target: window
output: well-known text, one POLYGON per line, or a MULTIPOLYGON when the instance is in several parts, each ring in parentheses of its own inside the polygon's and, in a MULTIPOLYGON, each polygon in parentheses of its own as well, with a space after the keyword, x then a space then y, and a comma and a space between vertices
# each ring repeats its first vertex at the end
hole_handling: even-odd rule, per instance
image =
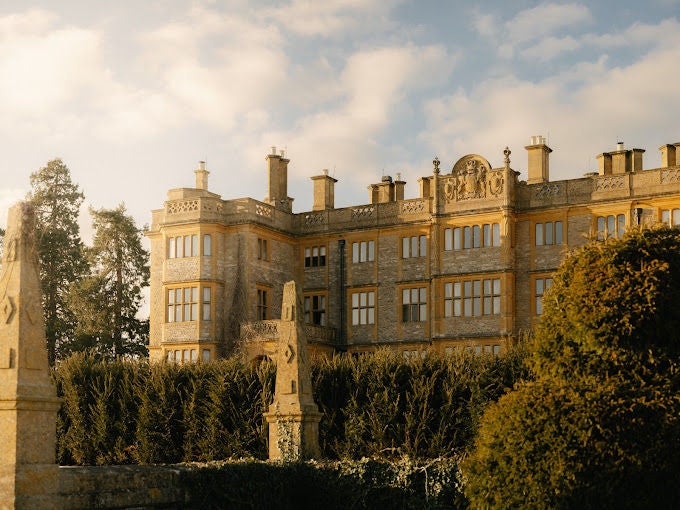
POLYGON ((312 247, 306 247, 305 250, 305 261, 304 259, 305 268, 312 267, 322 267, 326 265, 326 246, 314 246, 312 247))
POLYGON ((183 288, 168 289, 167 293, 167 322, 171 322, 194 321, 198 320, 198 287, 187 287, 183 288))
POLYGON ((444 234, 444 249, 445 251, 488 247, 497 247, 501 245, 500 240, 500 223, 487 224, 450 228, 445 229, 444 234))
POLYGON ((555 222, 535 223, 535 246, 562 244, 563 242, 563 221, 553 221, 555 222))
POLYGON ((674 209, 670 210, 666 209, 661 211, 662 218, 662 222, 667 224, 672 227, 680 227, 680 209, 674 209))
POLYGON ((414 236, 402 238, 402 258, 417 257, 422 257, 426 256, 427 248, 427 238, 424 234, 419 236, 414 236))
POLYGON ((205 234, 203 237, 203 256, 211 256, 212 252, 212 239, 210 234, 205 234))
POLYGON ((624 213, 615 216, 613 215, 597 217, 597 239, 602 240, 610 238, 621 238, 625 231, 626 222, 624 213))
POLYGON ((499 278, 489 278, 491 279, 469 280, 444 283, 444 317, 465 317, 485 315, 500 315, 500 308, 501 284, 499 278))
POLYGON ((326 308, 326 295, 322 295, 304 296, 304 322, 316 325, 325 326, 326 324, 325 312, 326 308))
POLYGON ((375 260, 375 246, 374 241, 363 241, 352 243, 352 263, 370 262, 375 260))
POLYGON ((178 258, 198 256, 198 234, 193 235, 189 235, 173 237, 168 238, 168 258, 178 258))
POLYGON ((202 313, 202 321, 211 321, 211 287, 204 287, 203 290, 202 313))
POLYGON ((269 260, 268 245, 268 241, 265 239, 258 238, 258 248, 257 257, 259 260, 263 260, 265 261, 269 260))
POLYGON ((366 292, 359 292, 353 293, 351 297, 352 309, 352 325, 358 325, 375 324, 375 291, 368 291, 366 292))
POLYGON ((257 320, 268 320, 268 291, 264 289, 257 289, 257 320))
POLYGON ((422 322, 427 320, 427 290, 424 286, 420 288, 410 288, 402 290, 402 322, 422 322))
POLYGON ((542 300, 545 293, 547 289, 551 287, 553 282, 552 278, 536 278, 535 283, 535 305, 536 315, 542 315, 542 300))

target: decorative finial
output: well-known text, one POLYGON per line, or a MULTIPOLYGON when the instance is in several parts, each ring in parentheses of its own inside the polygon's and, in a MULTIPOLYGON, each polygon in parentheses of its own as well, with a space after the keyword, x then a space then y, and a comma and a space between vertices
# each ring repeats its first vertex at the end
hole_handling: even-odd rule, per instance
POLYGON ((506 168, 509 168, 510 164, 510 156, 511 152, 507 146, 506 146, 503 152, 504 156, 504 161, 506 168))
POLYGON ((440 161, 436 155, 433 161, 434 170, 433 171, 434 174, 439 174, 440 172, 439 168, 440 164, 440 161))

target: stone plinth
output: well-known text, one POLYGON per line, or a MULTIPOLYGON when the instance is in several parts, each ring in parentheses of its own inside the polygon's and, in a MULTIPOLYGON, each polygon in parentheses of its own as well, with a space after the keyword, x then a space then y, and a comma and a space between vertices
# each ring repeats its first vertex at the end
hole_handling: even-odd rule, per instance
POLYGON ((276 357, 277 366, 276 383, 274 400, 265 416, 269 426, 269 460, 282 460, 291 461, 319 457, 320 453, 318 433, 318 425, 322 415, 313 399, 308 355, 302 313, 302 302, 295 281, 285 283, 282 304, 282 311, 276 357))
POLYGON ((55 463, 56 418, 60 403, 51 380, 47 358, 35 235, 34 209, 27 203, 20 203, 10 208, 0 276, 0 508, 54 508, 52 496, 58 489, 58 467, 55 463))

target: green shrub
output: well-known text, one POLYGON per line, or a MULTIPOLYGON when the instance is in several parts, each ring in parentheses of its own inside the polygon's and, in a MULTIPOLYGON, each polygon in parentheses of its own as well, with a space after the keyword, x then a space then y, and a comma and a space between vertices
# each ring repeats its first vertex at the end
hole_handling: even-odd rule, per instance
POLYGON ((473 508, 672 508, 680 504, 680 341, 678 296, 680 291, 680 231, 665 229, 633 231, 620 240, 588 245, 569 255, 554 277, 554 285, 546 295, 543 319, 530 345, 532 352, 530 362, 537 380, 519 384, 515 390, 488 407, 481 424, 475 450, 462 467, 469 481, 465 490, 473 508))

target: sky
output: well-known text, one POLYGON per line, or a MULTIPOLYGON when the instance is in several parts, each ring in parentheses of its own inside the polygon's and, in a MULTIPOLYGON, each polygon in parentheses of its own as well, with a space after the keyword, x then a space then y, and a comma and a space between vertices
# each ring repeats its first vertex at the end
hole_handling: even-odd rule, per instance
MULTIPOLYGON (((312 209, 312 177, 326 169, 336 178, 335 207, 368 203, 367 186, 388 175, 402 174, 408 199, 419 195, 417 178, 431 174, 434 155, 447 172, 464 154, 481 154, 495 167, 502 166, 505 145, 512 149, 511 166, 526 178, 526 146, 531 135, 545 135, 551 148, 551 180, 574 178, 597 169, 597 154, 614 150, 619 140, 629 148, 646 148, 644 168, 660 167, 659 145, 680 142, 680 0, 573 2, 500 1, 294 0, 288 2, 145 0, 94 1, 90 0, 1 0, 0 9, 0 227, 6 224, 7 208, 29 192, 29 176, 55 158, 62 158, 91 207, 112 208, 123 202, 140 227, 150 221, 152 209, 162 208, 168 188, 194 187, 194 171, 203 159, 211 173, 209 189, 227 199, 247 196, 262 200, 267 194, 265 157, 275 145, 289 157, 289 191, 295 213, 312 209)), ((88 237, 89 218, 82 218, 84 238, 88 237)))

